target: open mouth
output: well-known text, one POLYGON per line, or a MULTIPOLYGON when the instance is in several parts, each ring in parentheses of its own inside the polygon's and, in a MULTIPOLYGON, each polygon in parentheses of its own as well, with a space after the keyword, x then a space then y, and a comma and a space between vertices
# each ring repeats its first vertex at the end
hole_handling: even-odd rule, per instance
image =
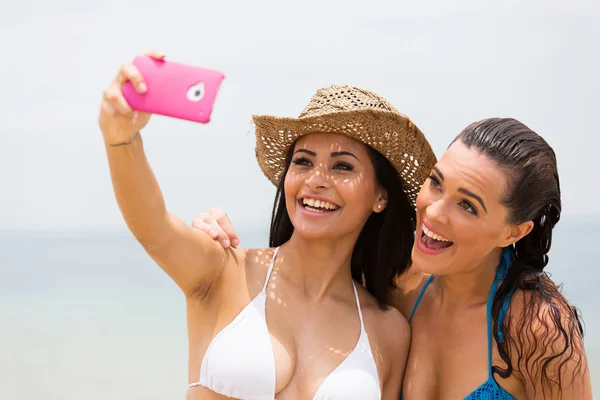
POLYGON ((298 201, 299 205, 304 209, 311 212, 318 213, 331 213, 336 211, 340 209, 340 206, 330 202, 324 200, 320 200, 307 197, 308 198, 303 198, 298 201))
POLYGON ((420 245, 425 249, 431 252, 440 252, 452 246, 453 242, 446 238, 431 231, 423 224, 421 230, 421 234, 419 240, 420 245))

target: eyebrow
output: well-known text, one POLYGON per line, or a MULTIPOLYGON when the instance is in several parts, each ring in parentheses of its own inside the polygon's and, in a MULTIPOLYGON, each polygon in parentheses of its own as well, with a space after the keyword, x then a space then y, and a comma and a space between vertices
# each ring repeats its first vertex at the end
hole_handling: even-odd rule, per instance
POLYGON ((316 156, 316 153, 312 151, 304 149, 299 149, 295 151, 294 154, 299 153, 304 153, 308 154, 312 156, 316 156))
POLYGON ((487 209, 481 197, 474 193, 466 189, 462 188, 458 188, 458 191, 477 200, 481 205, 484 210, 485 210, 486 214, 488 213, 487 209))
MULTIPOLYGON (((358 160, 358 159, 353 153, 346 151, 340 151, 336 152, 332 152, 331 155, 333 157, 346 156, 350 156, 358 160)), ((294 154, 299 153, 304 153, 308 154, 312 156, 316 156, 316 153, 312 151, 305 149, 298 149, 298 150, 294 152, 294 154)))
POLYGON ((353 157, 354 158, 358 160, 358 159, 353 153, 346 151, 340 151, 336 152, 332 152, 331 155, 333 157, 344 156, 344 155, 353 157))
MULTIPOLYGON (((478 195, 468 190, 463 188, 460 188, 457 190, 461 193, 473 198, 478 201, 486 213, 487 214, 488 212, 486 207, 481 197, 478 195)), ((444 181, 444 177, 440 170, 435 166, 434 165, 433 169, 439 176, 442 182, 444 181)))

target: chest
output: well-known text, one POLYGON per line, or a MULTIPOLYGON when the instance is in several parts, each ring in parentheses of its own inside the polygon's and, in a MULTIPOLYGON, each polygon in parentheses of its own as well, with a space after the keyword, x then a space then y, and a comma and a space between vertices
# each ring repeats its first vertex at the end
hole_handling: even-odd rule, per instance
POLYGON ((403 392, 405 400, 416 399, 463 399, 485 382, 489 377, 487 317, 485 305, 452 315, 440 313, 431 307, 423 307, 420 314, 416 314, 412 322, 412 332, 411 349, 406 369, 403 392))
POLYGON ((268 300, 266 317, 274 355, 276 372, 276 391, 278 399, 294 399, 301 398, 312 399, 319 391, 326 379, 330 381, 336 378, 335 372, 344 376, 342 364, 359 358, 360 368, 369 368, 374 360, 366 354, 371 352, 370 343, 361 333, 361 324, 356 306, 339 304, 327 301, 317 306, 298 303, 284 305, 275 301, 274 304, 268 300))
MULTIPOLYGON (((274 290, 256 298, 236 316, 226 313, 215 322, 214 334, 205 331, 199 333, 197 338, 190 337, 190 350, 195 342, 210 342, 205 351, 198 347, 195 357, 190 353, 191 359, 201 360, 200 381, 211 382, 232 382, 235 387, 239 381, 245 385, 253 381, 257 386, 249 390, 263 390, 272 393, 274 387, 277 399, 298 398, 312 399, 324 383, 355 350, 361 336, 361 325, 356 305, 338 301, 324 301, 314 305, 274 290)), ((367 364, 374 361, 362 355, 367 364)), ((190 363, 190 369, 197 368, 190 363)), ((369 341, 361 340, 363 344, 369 341)))

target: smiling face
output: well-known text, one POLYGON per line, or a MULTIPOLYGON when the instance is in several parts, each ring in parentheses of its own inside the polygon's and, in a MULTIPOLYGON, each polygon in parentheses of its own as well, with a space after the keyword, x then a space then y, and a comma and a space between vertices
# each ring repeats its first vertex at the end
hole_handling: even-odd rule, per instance
POLYGON ((505 196, 510 175, 487 157, 474 148, 468 148, 459 140, 452 144, 433 169, 430 177, 423 186, 417 198, 417 228, 415 244, 411 253, 415 268, 427 273, 444 274, 466 272, 477 268, 487 261, 493 262, 492 258, 495 250, 513 243, 529 232, 530 226, 520 226, 509 223, 509 211, 502 201, 505 196))
POLYGON ((284 187, 287 211, 295 231, 307 238, 334 238, 350 235, 357 237, 371 213, 382 211, 385 207, 384 193, 376 184, 374 168, 366 145, 343 135, 324 133, 312 133, 301 138, 296 142, 292 155, 292 161, 285 177, 284 187))

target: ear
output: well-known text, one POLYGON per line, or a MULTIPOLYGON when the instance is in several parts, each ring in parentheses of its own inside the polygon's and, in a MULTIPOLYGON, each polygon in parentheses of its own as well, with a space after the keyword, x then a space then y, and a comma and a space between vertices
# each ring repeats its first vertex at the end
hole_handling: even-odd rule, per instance
POLYGON ((376 200, 372 208, 375 213, 379 213, 383 211, 387 206, 387 192, 384 188, 379 188, 377 195, 376 200))
POLYGON ((508 227, 508 232, 503 239, 501 247, 505 247, 511 245, 515 243, 531 232, 534 226, 533 221, 527 221, 518 225, 512 225, 508 227))

